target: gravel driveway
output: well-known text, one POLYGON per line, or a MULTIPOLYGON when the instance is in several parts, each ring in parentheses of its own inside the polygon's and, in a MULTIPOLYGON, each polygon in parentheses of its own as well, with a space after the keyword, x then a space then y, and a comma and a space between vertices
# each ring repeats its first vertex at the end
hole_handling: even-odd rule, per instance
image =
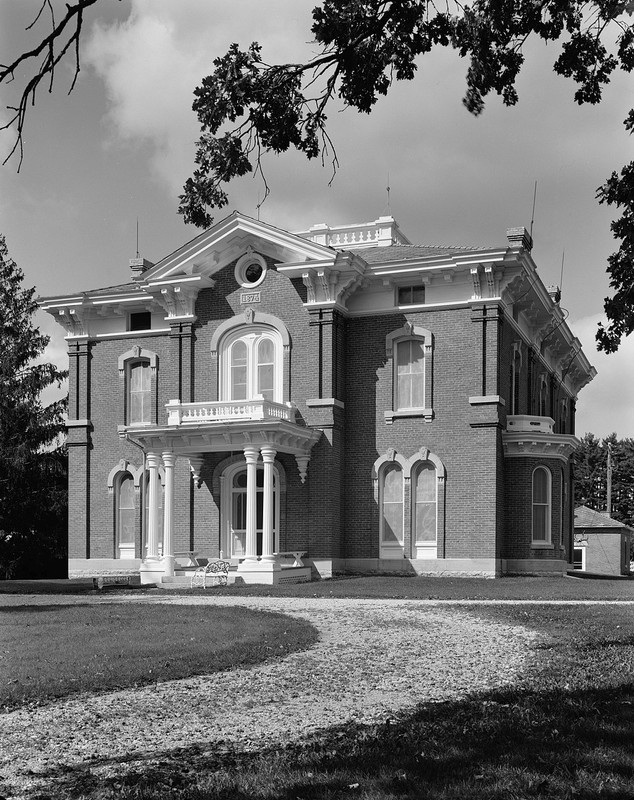
MULTIPOLYGON (((320 640, 310 651, 294 653, 281 660, 204 677, 190 678, 98 695, 83 695, 44 707, 14 711, 0 716, 0 793, 10 797, 28 797, 33 791, 55 795, 55 775, 80 766, 102 777, 135 768, 173 749, 196 745, 206 752, 230 743, 249 749, 295 739, 319 729, 353 720, 362 723, 384 720, 394 712, 428 701, 437 701, 512 682, 530 654, 536 635, 520 627, 476 618, 462 609, 409 600, 305 599, 202 597, 163 597, 159 602, 246 606, 305 618, 319 630, 320 640)), ((94 602, 139 602, 139 597, 94 598, 94 602)), ((50 597, 37 600, 69 603, 69 597, 50 597)), ((23 597, 22 602, 32 604, 34 597, 23 597)))

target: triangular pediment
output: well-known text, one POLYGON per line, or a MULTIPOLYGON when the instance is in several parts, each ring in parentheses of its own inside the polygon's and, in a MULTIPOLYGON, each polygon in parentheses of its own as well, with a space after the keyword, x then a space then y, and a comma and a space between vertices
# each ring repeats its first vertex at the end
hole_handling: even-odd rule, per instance
POLYGON ((217 272, 243 255, 249 249, 282 263, 328 263, 335 259, 336 253, 332 248, 309 241, 303 238, 237 212, 233 213, 161 260, 143 274, 143 282, 147 284, 174 280, 181 276, 205 276, 211 278, 217 272))

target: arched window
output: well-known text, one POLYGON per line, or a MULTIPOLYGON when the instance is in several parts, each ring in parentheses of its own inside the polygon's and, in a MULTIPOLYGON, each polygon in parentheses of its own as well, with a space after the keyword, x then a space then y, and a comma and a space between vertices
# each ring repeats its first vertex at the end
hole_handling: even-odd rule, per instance
POLYGON ((404 525, 403 490, 403 471, 398 463, 389 463, 380 471, 381 540, 381 545, 400 549, 402 555, 404 525))
POLYGON ((546 467, 540 466, 533 471, 532 480, 532 538, 533 544, 551 544, 551 487, 552 479, 550 471, 546 467))
POLYGON ((133 476, 128 472, 121 473, 116 485, 115 504, 115 520, 117 551, 117 558, 135 558, 135 552, 136 501, 133 476))
POLYGON ((414 539, 417 558, 436 558, 437 550, 437 476, 435 466, 430 461, 426 461, 416 468, 412 477, 412 495, 414 539))
POLYGON ((230 401, 243 400, 250 400, 260 396, 272 402, 282 402, 283 397, 282 376, 282 342, 277 331, 263 327, 250 326, 246 328, 238 329, 228 336, 221 346, 221 399, 230 401))

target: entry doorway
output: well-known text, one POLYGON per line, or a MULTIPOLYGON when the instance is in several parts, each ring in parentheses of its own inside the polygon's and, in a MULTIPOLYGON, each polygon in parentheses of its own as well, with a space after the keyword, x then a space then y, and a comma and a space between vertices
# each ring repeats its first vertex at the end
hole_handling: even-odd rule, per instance
MULTIPOLYGON (((223 474, 223 488, 221 500, 221 547, 224 557, 239 560, 244 558, 246 554, 247 486, 247 476, 246 463, 239 463, 230 466, 223 474)), ((257 465, 256 472, 256 537, 257 545, 256 552, 259 557, 262 553, 263 509, 264 487, 264 472, 262 463, 257 465)), ((274 552, 279 551, 279 473, 274 465, 273 472, 273 528, 274 552)))

